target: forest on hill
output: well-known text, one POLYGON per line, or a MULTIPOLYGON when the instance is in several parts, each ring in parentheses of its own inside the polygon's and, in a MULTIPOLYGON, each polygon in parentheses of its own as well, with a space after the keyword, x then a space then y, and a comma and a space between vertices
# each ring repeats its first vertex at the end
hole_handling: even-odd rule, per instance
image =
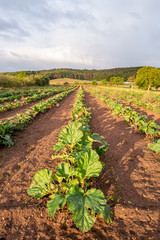
MULTIPOLYGON (((124 78, 124 81, 127 81, 128 77, 135 75, 137 72, 141 67, 128 67, 126 68, 118 68, 108 69, 98 70, 94 69, 90 70, 85 69, 81 70, 82 69, 63 68, 46 70, 34 71, 25 71, 27 75, 35 75, 40 74, 44 75, 48 78, 50 79, 67 78, 77 79, 84 80, 95 80, 99 81, 103 79, 106 79, 108 82, 110 78, 114 76, 117 77, 117 76, 120 77, 124 78)), ((12 73, 9 74, 13 76, 17 75, 18 72, 14 72, 12 73)))

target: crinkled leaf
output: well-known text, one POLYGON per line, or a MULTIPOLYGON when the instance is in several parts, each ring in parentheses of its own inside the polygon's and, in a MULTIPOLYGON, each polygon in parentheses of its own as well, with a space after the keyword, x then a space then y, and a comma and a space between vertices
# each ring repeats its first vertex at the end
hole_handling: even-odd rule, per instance
POLYGON ((98 190, 94 188, 93 188, 89 190, 88 190, 85 196, 86 196, 86 207, 91 208, 97 213, 99 213, 103 212, 106 205, 106 200, 102 191, 98 190))
POLYGON ((71 171, 70 172, 71 167, 69 163, 63 162, 57 165, 59 166, 56 167, 57 173, 55 174, 59 177, 62 177, 66 179, 68 179, 70 177, 71 171))
POLYGON ((86 194, 84 194, 84 192, 81 188, 77 187, 72 187, 67 193, 67 204, 69 209, 73 214, 73 221, 75 222, 77 227, 83 232, 85 232, 89 230, 93 225, 95 221, 95 213, 96 213, 100 214, 105 213, 106 204, 106 200, 103 193, 99 190, 95 189, 91 189, 86 192, 86 194))
POLYGON ((72 123, 67 126, 63 129, 62 130, 59 135, 59 140, 64 146, 67 145, 71 146, 72 148, 80 141, 83 136, 83 132, 80 130, 79 129, 82 125, 81 123, 75 122, 77 123, 72 123))
POLYGON ((111 216, 112 214, 110 207, 106 204, 106 205, 103 212, 100 213, 100 217, 105 218, 107 223, 108 223, 108 224, 112 222, 111 216))
POLYGON ((87 150, 92 148, 92 142, 88 139, 88 135, 85 134, 82 138, 79 144, 79 147, 81 151, 86 151, 84 150, 88 151, 87 150))
POLYGON ((69 211, 73 213, 73 217, 72 215, 73 220, 76 224, 77 227, 83 232, 87 232, 93 225, 95 221, 95 216, 91 215, 85 203, 85 199, 84 192, 81 188, 77 187, 72 187, 67 193, 67 203, 69 210, 69 211))
POLYGON ((58 142, 55 146, 54 144, 53 150, 56 152, 64 148, 64 144, 60 142, 58 142))
POLYGON ((49 171, 45 169, 44 169, 37 171, 33 178, 35 179, 32 182, 30 187, 27 191, 28 195, 29 195, 36 198, 37 199, 39 199, 48 194, 52 192, 53 191, 52 178, 52 171, 49 171))
POLYGON ((61 183, 63 188, 63 190, 68 190, 72 187, 80 185, 79 184, 79 183, 78 179, 72 179, 74 180, 70 180, 68 183, 64 182, 61 183))
POLYGON ((99 175, 102 170, 102 166, 103 167, 101 162, 99 161, 99 157, 95 150, 91 150, 89 149, 88 151, 83 153, 78 156, 80 156, 77 162, 77 171, 81 176, 82 179, 85 178, 95 177, 99 176, 99 175))
POLYGON ((48 201, 48 202, 47 206, 49 215, 53 218, 56 211, 60 209, 58 208, 63 208, 65 206, 66 202, 65 195, 60 193, 54 193, 51 197, 52 200, 48 201))
POLYGON ((63 177, 58 177, 56 173, 52 178, 53 180, 59 183, 61 183, 63 181, 63 177))

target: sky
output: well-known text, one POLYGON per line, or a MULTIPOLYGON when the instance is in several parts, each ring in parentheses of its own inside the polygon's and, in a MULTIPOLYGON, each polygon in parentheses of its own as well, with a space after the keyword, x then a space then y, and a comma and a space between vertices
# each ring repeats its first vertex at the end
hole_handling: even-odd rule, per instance
POLYGON ((106 69, 122 67, 149 66, 160 67, 160 0, 0 0, 0 72, 18 71, 27 70, 36 70, 60 68, 97 69, 106 69))

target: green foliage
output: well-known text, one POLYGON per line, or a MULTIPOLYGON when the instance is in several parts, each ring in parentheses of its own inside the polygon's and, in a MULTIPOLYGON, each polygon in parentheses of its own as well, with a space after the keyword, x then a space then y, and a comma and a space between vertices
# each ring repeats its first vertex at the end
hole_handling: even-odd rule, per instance
POLYGON ((84 96, 84 94, 82 90, 80 89, 77 95, 75 106, 74 105, 74 110, 72 112, 72 121, 87 123, 88 123, 88 122, 90 118, 90 108, 87 108, 84 104, 84 100, 83 102, 84 96))
POLYGON ((22 71, 23 72, 18 73, 17 77, 20 81, 21 80, 27 77, 27 76, 26 72, 22 71))
POLYGON ((80 152, 78 156, 77 154, 78 161, 77 162, 77 172, 80 174, 78 175, 82 181, 85 177, 85 179, 89 179, 91 177, 95 177, 99 176, 100 172, 101 172, 103 167, 101 162, 99 160, 99 155, 96 153, 97 152, 91 149, 87 149, 89 150, 83 153, 80 152))
POLYGON ((0 123, 0 145, 6 145, 11 146, 13 145, 13 141, 11 140, 11 136, 15 130, 23 130, 24 128, 38 113, 48 111, 46 110, 57 105, 55 104, 60 101, 66 96, 74 90, 75 89, 71 89, 71 90, 66 91, 56 95, 55 97, 51 98, 47 99, 49 100, 42 101, 38 104, 34 105, 35 106, 24 113, 17 114, 17 116, 15 117, 13 117, 2 123, 1 121, 0 123))
POLYGON ((97 85, 98 84, 97 80, 93 80, 91 84, 93 85, 97 85))
POLYGON ((160 70, 157 68, 147 66, 146 68, 146 66, 138 70, 136 77, 136 84, 139 88, 146 89, 150 90, 152 86, 156 88, 160 87, 160 70))
POLYGON ((152 142, 154 143, 150 143, 148 144, 148 148, 149 148, 155 152, 158 153, 160 153, 160 139, 157 141, 152 142))
MULTIPOLYGON (((99 156, 96 151, 92 149, 92 143, 95 142, 108 146, 106 142, 102 140, 104 138, 96 134, 91 132, 87 123, 89 120, 86 116, 85 123, 76 121, 71 123, 60 131, 58 143, 54 146, 54 150, 61 153, 53 157, 53 159, 57 158, 61 158, 66 162, 62 162, 57 165, 55 174, 51 176, 51 171, 45 170, 44 179, 41 173, 42 170, 38 171, 34 176, 34 180, 31 184, 31 186, 28 190, 28 194, 38 199, 46 195, 51 194, 51 199, 47 205, 49 215, 53 217, 56 211, 62 208, 67 204, 69 210, 72 214, 72 218, 78 228, 83 232, 87 231, 94 225, 97 215, 104 217, 108 223, 111 222, 111 211, 107 204, 103 193, 95 188, 87 189, 90 185, 90 179, 99 176, 104 164, 99 161, 99 156), (48 179, 48 182, 45 180, 48 179)), ((77 105, 80 104, 80 98, 82 101, 82 107, 83 105, 83 96, 81 89, 77 99, 77 105)), ((77 109, 76 104, 75 107, 77 109)))
POLYGON ((59 209, 64 207, 66 203, 65 195, 61 193, 54 193, 51 197, 52 200, 48 201, 48 202, 47 206, 49 215, 53 218, 56 211, 59 210, 59 209))
POLYGON ((29 189, 27 191, 28 195, 29 195, 36 198, 37 199, 39 199, 48 194, 53 192, 52 179, 52 171, 49 171, 45 169, 41 169, 43 170, 40 170, 34 175, 34 179, 31 184, 29 189))
POLYGON ((63 129, 61 131, 59 135, 59 142, 54 146, 54 150, 57 151, 66 147, 71 153, 73 148, 79 141, 80 141, 83 135, 83 132, 79 129, 82 125, 82 124, 78 122, 76 122, 71 123, 63 129))
POLYGON ((159 151, 159 141, 157 145, 157 140, 160 136, 160 126, 156 124, 154 120, 152 120, 148 122, 146 120, 147 116, 143 115, 140 114, 131 108, 129 107, 123 106, 123 104, 117 100, 115 101, 107 97, 100 94, 95 91, 90 91, 94 94, 101 100, 107 104, 114 114, 115 114, 123 116, 124 120, 130 124, 132 128, 133 128, 137 131, 141 131, 139 132, 143 133, 147 134, 145 135, 153 139, 153 144, 149 144, 148 147, 155 151, 159 151), (156 143, 156 144, 154 143, 155 141, 156 143))
POLYGON ((16 75, 18 76, 12 76, 8 74, 0 74, 0 87, 16 87, 33 86, 44 86, 49 84, 49 79, 46 77, 42 75, 30 75, 30 76, 25 73, 27 72, 21 72, 16 75))
POLYGON ((106 79, 104 79, 100 81, 100 85, 102 85, 106 86, 108 83, 106 79))
POLYGON ((69 83, 67 82, 65 82, 64 85, 65 86, 69 85, 69 83))
POLYGON ((124 83, 124 78, 120 77, 114 77, 116 76, 110 78, 110 82, 115 85, 123 85, 124 83))
POLYGON ((71 213, 73 213, 73 220, 76 224, 76 225, 82 232, 86 232, 92 227, 95 222, 95 213, 100 214, 105 212, 106 202, 106 200, 103 193, 99 190, 95 189, 94 188, 87 191, 84 196, 84 191, 80 188, 76 187, 72 187, 67 193, 67 201, 68 207, 71 213))

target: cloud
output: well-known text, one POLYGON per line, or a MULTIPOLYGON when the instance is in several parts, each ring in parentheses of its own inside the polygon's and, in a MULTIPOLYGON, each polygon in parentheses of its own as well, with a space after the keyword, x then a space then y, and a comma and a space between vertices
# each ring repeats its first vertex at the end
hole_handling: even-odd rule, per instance
POLYGON ((157 0, 137 0, 133 1, 129 0, 114 0, 112 1, 106 0, 29 0, 25 1, 19 0, 0 0, 0 45, 3 52, 0 50, 0 71, 8 68, 8 71, 27 69, 39 69, 44 68, 63 67, 106 68, 126 66, 151 65, 160 66, 160 58, 157 50, 160 46, 160 14, 159 16, 160 2, 157 0))

